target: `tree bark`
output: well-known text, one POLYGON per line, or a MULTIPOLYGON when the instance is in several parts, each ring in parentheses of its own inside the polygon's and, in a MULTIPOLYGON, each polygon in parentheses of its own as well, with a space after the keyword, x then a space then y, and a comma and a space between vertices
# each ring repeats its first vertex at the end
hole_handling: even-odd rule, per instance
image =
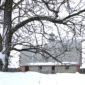
POLYGON ((2 50, 2 37, 0 33, 0 53, 2 50))
POLYGON ((12 19, 11 21, 12 17, 12 6, 13 0, 6 0, 5 4, 4 15, 4 24, 3 28, 4 26, 3 35, 3 52, 5 55, 5 62, 4 71, 8 71, 8 61, 10 54, 11 47, 12 33, 13 35, 12 30, 12 19))

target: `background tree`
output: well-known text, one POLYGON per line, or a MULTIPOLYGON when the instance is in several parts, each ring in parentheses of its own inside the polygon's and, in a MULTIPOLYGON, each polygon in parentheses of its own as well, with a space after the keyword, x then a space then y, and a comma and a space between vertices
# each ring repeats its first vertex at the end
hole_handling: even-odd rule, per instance
MULTIPOLYGON (((0 21, 1 27, 0 29, 3 29, 2 38, 2 48, 3 48, 1 52, 4 54, 5 54, 5 63, 4 70, 7 71, 8 69, 8 61, 10 54, 11 50, 15 50, 20 51, 20 50, 15 48, 16 45, 24 45, 28 44, 28 48, 24 49, 20 49, 23 50, 32 51, 29 49, 37 49, 33 52, 41 52, 39 51, 46 53, 50 56, 54 58, 55 57, 49 54, 51 53, 47 53, 43 48, 44 43, 45 45, 47 38, 48 40, 48 34, 52 32, 55 32, 57 39, 59 39, 63 47, 63 40, 66 39, 71 39, 76 38, 81 36, 84 37, 84 33, 85 33, 84 29, 85 23, 85 5, 84 7, 85 1, 83 0, 63 0, 5 0, 1 0, 0 10, 1 14, 0 21)), ((57 58, 56 59, 57 61, 57 58)))

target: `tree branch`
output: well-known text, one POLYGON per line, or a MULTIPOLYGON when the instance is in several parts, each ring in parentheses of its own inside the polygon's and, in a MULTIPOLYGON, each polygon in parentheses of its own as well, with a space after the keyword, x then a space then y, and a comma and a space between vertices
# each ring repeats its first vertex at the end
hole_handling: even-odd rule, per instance
POLYGON ((78 15, 84 12, 85 12, 85 9, 82 10, 76 13, 70 15, 64 18, 63 20, 65 20, 78 15))
MULTIPOLYGON (((36 53, 36 51, 37 49, 41 52, 46 54, 50 57, 58 62, 63 63, 61 61, 56 58, 58 57, 55 57, 52 55, 47 51, 43 49, 38 48, 33 47, 35 48, 30 48, 18 49, 14 48, 11 50, 22 51, 26 51, 34 53, 36 53)), ((39 53, 39 52, 38 51, 38 53, 39 53)))
POLYGON ((19 29, 21 27, 30 22, 34 21, 38 20, 36 21, 44 20, 49 21, 55 23, 61 24, 65 24, 66 23, 62 21, 64 20, 58 20, 57 18, 57 20, 53 18, 45 16, 38 16, 30 18, 29 18, 16 25, 13 29, 13 33, 19 29))
POLYGON ((20 3, 24 1, 25 0, 20 0, 19 2, 14 5, 12 9, 15 9, 20 3))

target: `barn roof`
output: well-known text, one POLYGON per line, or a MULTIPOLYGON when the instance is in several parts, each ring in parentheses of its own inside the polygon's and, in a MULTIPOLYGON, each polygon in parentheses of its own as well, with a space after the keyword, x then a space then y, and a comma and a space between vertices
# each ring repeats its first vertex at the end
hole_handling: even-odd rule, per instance
MULTIPOLYGON (((80 64, 81 62, 81 57, 82 45, 80 41, 78 39, 77 41, 73 40, 74 41, 71 40, 63 42, 63 46, 62 43, 58 41, 50 42, 46 44, 45 45, 44 49, 48 51, 52 55, 62 62, 70 62, 67 64, 71 63, 69 64, 77 63, 75 64, 80 64)), ((29 52, 23 51, 20 55, 21 59, 20 57, 20 67, 21 65, 25 65, 28 64, 26 65, 30 64, 31 66, 31 64, 35 65, 36 64, 40 64, 38 63, 42 64, 43 61, 43 64, 47 64, 45 65, 50 64, 46 62, 56 62, 58 62, 47 55, 45 56, 47 57, 43 57, 41 54, 37 53, 37 54, 29 52)), ((50 63, 52 64, 54 63, 50 63)), ((59 63, 55 63, 57 64, 59 63)))

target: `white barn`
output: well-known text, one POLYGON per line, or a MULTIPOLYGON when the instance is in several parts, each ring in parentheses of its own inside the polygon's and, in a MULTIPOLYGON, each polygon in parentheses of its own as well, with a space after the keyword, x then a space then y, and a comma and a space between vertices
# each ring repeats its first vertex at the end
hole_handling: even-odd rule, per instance
POLYGON ((62 43, 58 41, 54 40, 53 35, 51 35, 49 39, 49 43, 45 44, 44 49, 59 60, 60 61, 63 63, 60 63, 55 60, 51 57, 47 56, 49 55, 44 55, 47 57, 44 57, 38 53, 37 54, 29 52, 23 51, 22 53, 21 51, 20 58, 20 71, 33 71, 45 73, 56 73, 71 72, 78 72, 80 68, 82 57, 82 46, 81 41, 77 40, 72 40, 64 41, 64 43, 62 43))

